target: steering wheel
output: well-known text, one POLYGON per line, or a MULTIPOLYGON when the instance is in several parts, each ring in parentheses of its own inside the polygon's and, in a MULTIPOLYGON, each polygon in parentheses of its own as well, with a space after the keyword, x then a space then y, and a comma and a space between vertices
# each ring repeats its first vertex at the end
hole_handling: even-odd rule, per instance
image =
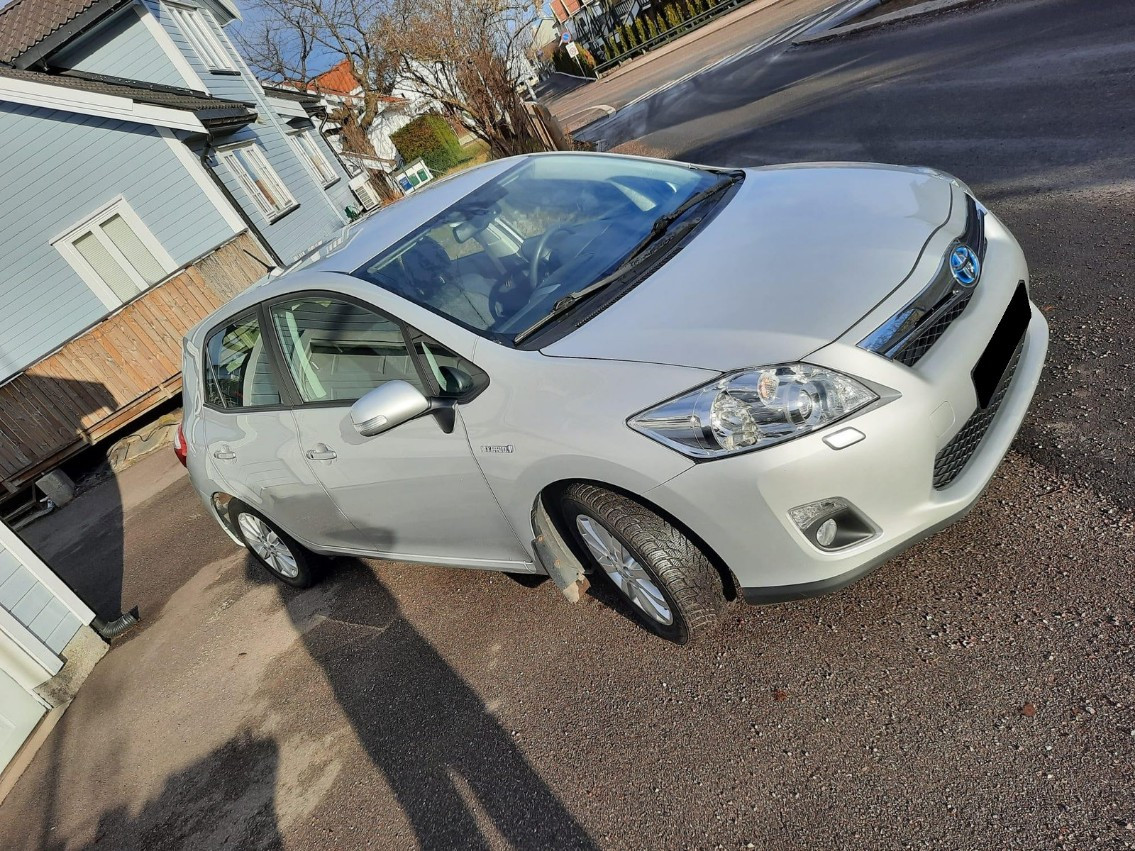
POLYGON ((540 281, 540 267, 543 262, 543 255, 550 240, 553 234, 571 227, 565 224, 558 224, 548 228, 540 238, 535 251, 530 261, 529 278, 531 287, 534 291, 539 285, 540 281))
POLYGON ((522 280, 518 281, 511 276, 496 282, 492 287, 489 294, 489 307, 492 317, 498 321, 514 314, 525 305, 531 292, 522 280))

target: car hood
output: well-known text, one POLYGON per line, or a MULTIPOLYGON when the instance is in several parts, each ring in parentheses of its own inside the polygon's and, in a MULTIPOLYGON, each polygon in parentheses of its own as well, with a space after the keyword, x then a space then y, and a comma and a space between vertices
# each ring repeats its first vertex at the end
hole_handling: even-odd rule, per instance
POLYGON ((950 218, 954 191, 950 181, 926 170, 854 164, 819 164, 746 170, 746 180, 720 213, 659 270, 578 329, 542 350, 545 355, 663 363, 723 371, 749 366, 797 360, 840 337, 902 284, 912 271, 929 240, 950 218))

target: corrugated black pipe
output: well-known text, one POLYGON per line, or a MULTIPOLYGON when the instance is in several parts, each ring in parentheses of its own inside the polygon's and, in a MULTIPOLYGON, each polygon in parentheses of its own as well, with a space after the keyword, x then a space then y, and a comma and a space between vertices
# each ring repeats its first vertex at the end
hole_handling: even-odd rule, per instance
POLYGON ((137 606, 109 623, 97 617, 92 621, 91 626, 102 639, 108 642, 128 631, 139 622, 139 610, 137 606))

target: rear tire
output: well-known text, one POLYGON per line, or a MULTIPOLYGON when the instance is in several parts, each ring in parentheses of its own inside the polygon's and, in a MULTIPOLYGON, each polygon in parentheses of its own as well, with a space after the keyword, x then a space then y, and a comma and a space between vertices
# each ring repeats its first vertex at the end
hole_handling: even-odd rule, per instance
POLYGON ((624 496, 594 485, 573 484, 562 493, 560 504, 563 518, 587 564, 604 577, 619 594, 637 620, 653 633, 682 646, 712 628, 725 604, 720 576, 706 555, 676 527, 644 506, 624 496))
POLYGON ((257 511, 234 499, 229 506, 230 524, 255 558, 276 580, 297 588, 307 588, 312 586, 318 578, 315 564, 317 557, 308 551, 293 538, 257 511))

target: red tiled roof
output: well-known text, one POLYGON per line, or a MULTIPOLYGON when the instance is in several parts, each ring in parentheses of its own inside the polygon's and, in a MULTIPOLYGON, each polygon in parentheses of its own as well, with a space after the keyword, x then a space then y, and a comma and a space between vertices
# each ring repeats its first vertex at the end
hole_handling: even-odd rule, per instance
POLYGON ((103 0, 13 0, 9 4, 0 9, 0 61, 11 61, 103 0))
POLYGON ((582 7, 579 0, 551 0, 550 5, 553 13, 560 24, 567 22, 571 16, 579 12, 582 7))
MULTIPOLYGON (((308 84, 292 81, 287 81, 279 85, 286 86, 316 94, 335 95, 345 97, 357 97, 356 93, 362 89, 362 85, 354 75, 350 60, 344 59, 332 68, 316 77, 308 84)), ((376 97, 382 103, 407 103, 407 99, 388 95, 380 95, 376 97)))
POLYGON ((361 87, 354 74, 349 60, 345 59, 332 68, 316 77, 312 82, 309 88, 325 93, 332 94, 349 95, 361 87))

